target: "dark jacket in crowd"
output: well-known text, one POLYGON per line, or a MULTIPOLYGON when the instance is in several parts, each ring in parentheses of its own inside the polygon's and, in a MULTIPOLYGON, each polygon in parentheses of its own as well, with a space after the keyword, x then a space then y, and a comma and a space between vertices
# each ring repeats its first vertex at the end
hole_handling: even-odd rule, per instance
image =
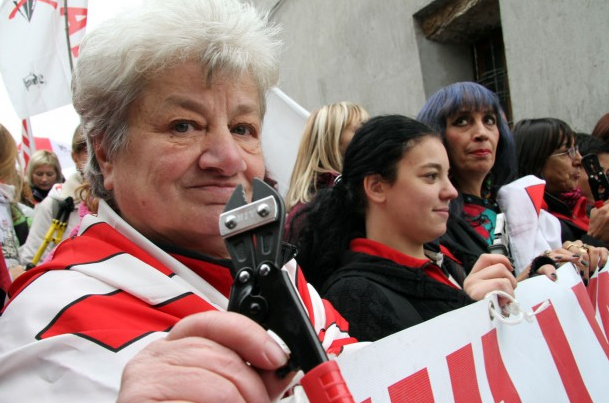
MULTIPOLYGON (((434 265, 437 272, 441 271, 447 274, 461 270, 457 263, 444 256, 441 269, 430 260, 418 267, 409 267, 395 262, 386 258, 350 250, 343 254, 340 268, 333 273, 324 284, 321 291, 322 296, 330 301, 333 305, 349 323, 349 334, 361 341, 374 341, 423 322, 442 314, 465 306, 474 302, 465 292, 457 287, 440 282, 426 274, 426 265, 434 265)), ((411 258, 413 263, 422 263, 422 260, 411 258)))
POLYGON ((545 191, 544 200, 547 205, 547 210, 559 219, 561 226, 561 236, 562 242, 581 240, 583 243, 599 247, 609 247, 606 243, 587 234, 589 223, 587 204, 586 198, 582 196, 574 208, 570 208, 566 203, 545 191))
POLYGON ((441 245, 448 249, 452 254, 461 264, 468 275, 481 254, 489 253, 488 244, 486 240, 480 235, 475 230, 464 218, 451 213, 447 223, 447 231, 440 239, 441 245))

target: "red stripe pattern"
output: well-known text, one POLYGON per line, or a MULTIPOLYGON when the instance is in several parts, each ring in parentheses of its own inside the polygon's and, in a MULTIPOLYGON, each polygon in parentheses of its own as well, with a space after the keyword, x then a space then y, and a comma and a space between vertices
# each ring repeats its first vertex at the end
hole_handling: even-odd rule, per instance
MULTIPOLYGON (((546 341, 570 401, 574 402, 582 403, 593 402, 584 383, 566 336, 562 328, 554 307, 550 304, 547 308, 536 314, 536 318, 538 322, 543 335, 546 341)), ((534 312, 541 304, 539 304, 533 308, 534 312)))

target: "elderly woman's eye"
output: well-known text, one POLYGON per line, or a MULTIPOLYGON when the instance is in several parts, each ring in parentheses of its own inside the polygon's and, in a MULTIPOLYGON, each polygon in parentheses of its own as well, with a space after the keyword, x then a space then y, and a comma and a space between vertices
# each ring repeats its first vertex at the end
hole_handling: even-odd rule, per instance
POLYGON ((489 115, 485 117, 486 124, 488 125, 492 125, 496 124, 496 120, 497 120, 495 116, 493 115, 489 115))
POLYGON ((251 135, 251 136, 255 135, 255 132, 251 126, 247 125, 237 125, 231 129, 231 132, 238 135, 243 136, 251 135))
POLYGON ((179 133, 184 133, 188 132, 191 127, 192 129, 192 124, 191 124, 187 122, 179 122, 173 125, 173 130, 179 133))

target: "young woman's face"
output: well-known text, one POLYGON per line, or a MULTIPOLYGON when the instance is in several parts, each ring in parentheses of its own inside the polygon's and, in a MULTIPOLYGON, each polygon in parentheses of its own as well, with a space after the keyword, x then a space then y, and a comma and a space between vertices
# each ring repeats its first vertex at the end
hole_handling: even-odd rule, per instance
POLYGON ((449 163, 445 147, 440 139, 436 137, 427 136, 405 153, 398 165, 397 179, 386 191, 387 213, 391 215, 395 224, 394 230, 398 232, 398 236, 407 238, 414 243, 422 244, 433 240, 446 232, 446 225, 449 215, 449 202, 457 196, 457 192, 448 177, 449 163))
POLYGON ((565 142, 547 158, 542 169, 542 174, 546 182, 546 190, 551 194, 557 194, 575 190, 578 186, 579 180, 581 176, 581 156, 579 151, 573 150, 569 152, 569 148, 565 142))
POLYGON ((499 140, 499 130, 497 124, 497 116, 492 109, 477 111, 463 109, 447 118, 445 135, 447 150, 451 164, 452 173, 458 180, 465 175, 486 176, 491 170, 494 164, 499 140))
POLYGON ((52 166, 48 165, 41 165, 35 169, 32 174, 32 185, 37 188, 44 190, 49 190, 57 181, 57 174, 55 170, 52 166))

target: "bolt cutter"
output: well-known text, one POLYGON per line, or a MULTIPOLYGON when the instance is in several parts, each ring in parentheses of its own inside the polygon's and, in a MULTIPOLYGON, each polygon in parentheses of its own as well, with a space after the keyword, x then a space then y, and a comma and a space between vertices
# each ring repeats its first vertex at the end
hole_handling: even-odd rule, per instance
POLYGON ((287 272, 282 269, 282 244, 285 216, 285 207, 281 196, 271 187, 259 179, 254 179, 252 201, 248 204, 241 184, 236 188, 220 217, 220 232, 223 237, 234 266, 232 273, 234 279, 229 296, 228 310, 238 312, 250 318, 280 337, 290 350, 290 358, 286 367, 277 372, 282 377, 291 371, 301 369, 305 374, 301 382, 310 402, 321 402, 347 403, 353 400, 335 361, 329 361, 287 272))
POLYGON ((59 202, 59 209, 55 218, 53 219, 49 228, 43 239, 42 243, 36 253, 28 267, 36 266, 50 243, 53 242, 56 246, 61 241, 66 228, 69 217, 74 208, 74 202, 72 197, 67 197, 67 198, 59 202))

